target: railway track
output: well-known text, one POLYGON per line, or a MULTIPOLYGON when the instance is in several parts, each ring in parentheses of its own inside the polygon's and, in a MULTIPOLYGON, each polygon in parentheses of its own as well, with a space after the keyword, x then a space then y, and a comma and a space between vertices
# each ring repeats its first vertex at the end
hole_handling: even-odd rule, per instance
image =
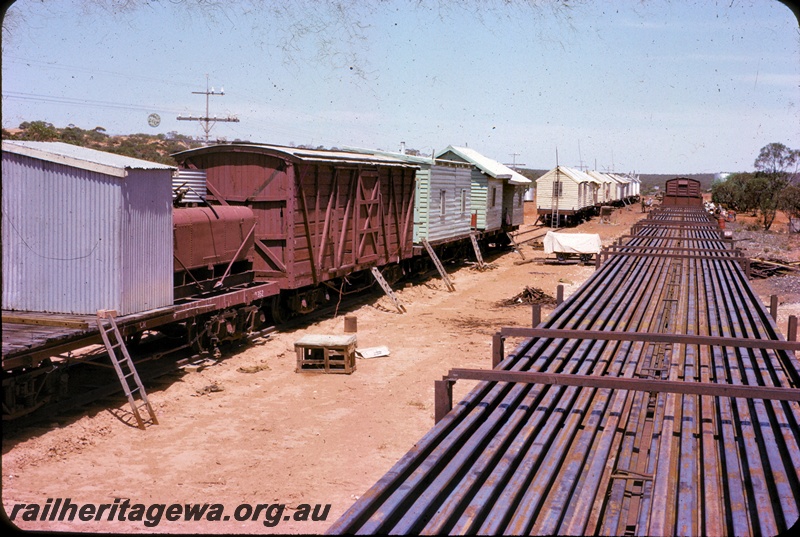
MULTIPOLYGON (((525 339, 490 372, 469 371, 465 378, 484 379, 431 430, 332 526, 329 533, 695 535, 776 535, 795 525, 800 514, 800 365, 794 353, 798 343, 786 342, 748 282, 746 261, 701 208, 665 207, 635 226, 631 235, 603 253, 604 264, 539 326, 558 334, 525 339), (523 379, 528 372, 550 374, 514 382, 493 380, 493 373, 513 372, 523 379), (587 337, 583 331, 602 332, 604 337, 587 337), (724 395, 726 388, 739 390, 736 397, 724 395), (692 382, 695 394, 679 389, 692 382), (575 385, 559 384, 560 375, 575 385)), ((447 391, 463 372, 456 369, 437 384, 437 417, 448 411, 447 391)))

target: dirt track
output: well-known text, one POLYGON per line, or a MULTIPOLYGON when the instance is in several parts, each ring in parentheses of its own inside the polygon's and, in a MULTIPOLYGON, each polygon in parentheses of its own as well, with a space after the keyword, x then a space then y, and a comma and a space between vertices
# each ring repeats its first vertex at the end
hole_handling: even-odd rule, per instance
MULTIPOLYGON (((142 431, 126 426, 101 406, 41 427, 31 427, 3 439, 2 500, 7 513, 15 503, 45 503, 48 498, 71 498, 72 503, 110 503, 127 498, 132 503, 221 503, 229 514, 240 504, 285 504, 284 518, 296 515, 300 504, 331 504, 326 521, 283 520, 271 529, 259 521, 221 521, 169 522, 164 520, 154 529, 131 521, 37 522, 16 521, 22 529, 69 531, 201 533, 322 533, 433 426, 433 382, 454 367, 490 367, 491 334, 502 326, 530 326, 530 306, 504 307, 496 305, 531 286, 554 296, 557 284, 564 283, 567 297, 595 270, 590 266, 544 264, 544 254, 526 245, 521 250, 532 262, 518 265, 521 256, 511 251, 489 260, 496 268, 483 272, 464 266, 452 274, 457 291, 449 294, 439 279, 405 288, 397 293, 409 313, 399 315, 387 297, 291 332, 274 335, 200 371, 171 375, 148 387, 161 424, 142 431), (344 313, 358 316, 358 347, 389 346, 391 356, 357 361, 357 371, 350 376, 295 372, 294 341, 306 334, 343 334, 344 313)), ((612 225, 602 225, 595 220, 570 231, 599 233, 605 245, 628 231, 631 224, 643 215, 635 208, 619 210, 612 225)), ((454 399, 459 400, 472 385, 466 381, 455 385, 454 399)), ((780 308, 797 308, 800 298, 793 296, 780 308)), ((758 284, 761 295, 769 296, 771 284, 758 284)), ((545 316, 552 306, 543 306, 545 316)))

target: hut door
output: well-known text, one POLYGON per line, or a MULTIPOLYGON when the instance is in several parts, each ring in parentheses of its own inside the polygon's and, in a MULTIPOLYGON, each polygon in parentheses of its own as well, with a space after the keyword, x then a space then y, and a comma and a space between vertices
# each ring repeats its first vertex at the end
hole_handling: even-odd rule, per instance
POLYGON ((362 171, 359 175, 357 189, 357 208, 355 212, 354 241, 356 263, 363 263, 375 260, 378 256, 380 225, 380 183, 377 172, 366 172, 362 171))

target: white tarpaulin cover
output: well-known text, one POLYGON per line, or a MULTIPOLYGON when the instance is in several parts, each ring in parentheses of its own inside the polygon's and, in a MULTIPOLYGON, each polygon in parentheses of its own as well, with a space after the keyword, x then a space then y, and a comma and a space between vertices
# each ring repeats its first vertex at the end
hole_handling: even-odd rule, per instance
POLYGON ((559 233, 548 231, 544 239, 544 250, 546 254, 557 253, 596 254, 600 252, 602 246, 599 234, 564 233, 559 233))

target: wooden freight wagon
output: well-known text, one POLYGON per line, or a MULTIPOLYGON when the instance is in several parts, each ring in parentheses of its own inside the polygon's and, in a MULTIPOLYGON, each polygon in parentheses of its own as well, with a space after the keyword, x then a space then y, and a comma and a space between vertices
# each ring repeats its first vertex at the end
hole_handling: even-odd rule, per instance
POLYGON ((662 205, 667 206, 695 206, 700 207, 703 205, 701 185, 699 181, 693 179, 682 177, 678 177, 666 181, 664 197, 662 201, 662 205))
MULTIPOLYGON (((347 152, 305 149, 272 145, 236 143, 193 149, 173 155, 183 168, 206 170, 208 200, 223 205, 246 205, 252 208, 256 216, 254 267, 257 280, 276 280, 284 291, 318 284, 359 271, 398 262, 413 255, 413 226, 415 165, 386 156, 347 152)), ((304 298, 292 310, 303 311, 314 309, 304 298)))

